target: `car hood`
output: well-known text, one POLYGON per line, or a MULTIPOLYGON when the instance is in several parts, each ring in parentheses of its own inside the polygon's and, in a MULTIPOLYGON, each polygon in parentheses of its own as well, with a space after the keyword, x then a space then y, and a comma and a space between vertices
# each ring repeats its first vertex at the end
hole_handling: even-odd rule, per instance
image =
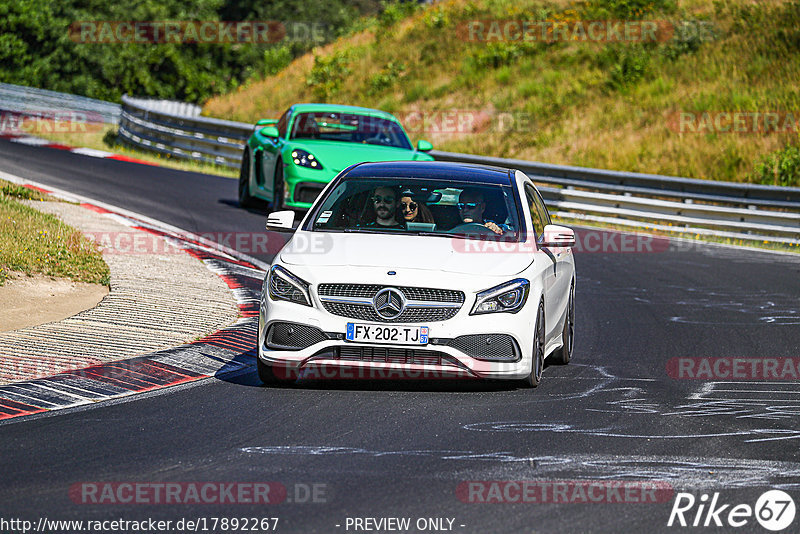
POLYGON ((337 173, 353 164, 362 162, 432 160, 428 154, 413 150, 375 145, 331 141, 307 140, 289 142, 286 146, 286 151, 290 153, 293 149, 301 149, 313 154, 316 159, 322 163, 323 167, 337 173))
POLYGON ((484 275, 488 277, 517 275, 532 263, 532 255, 524 253, 473 252, 464 246, 464 240, 459 238, 377 234, 330 233, 298 231, 280 252, 280 259, 284 264, 312 267, 340 267, 344 266, 363 267, 379 267, 391 270, 403 269, 426 270, 464 274, 484 275))

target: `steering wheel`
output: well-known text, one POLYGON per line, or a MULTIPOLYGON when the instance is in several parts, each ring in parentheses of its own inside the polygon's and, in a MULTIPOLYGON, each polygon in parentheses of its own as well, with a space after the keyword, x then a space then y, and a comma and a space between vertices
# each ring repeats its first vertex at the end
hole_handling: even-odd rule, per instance
POLYGON ((383 145, 391 145, 391 139, 387 135, 383 134, 378 134, 378 135, 365 139, 364 142, 368 144, 383 145))
POLYGON ((463 223, 451 229, 449 232, 454 233, 469 233, 485 235, 489 235, 496 236, 497 234, 493 231, 483 225, 482 223, 471 222, 469 223, 463 223))

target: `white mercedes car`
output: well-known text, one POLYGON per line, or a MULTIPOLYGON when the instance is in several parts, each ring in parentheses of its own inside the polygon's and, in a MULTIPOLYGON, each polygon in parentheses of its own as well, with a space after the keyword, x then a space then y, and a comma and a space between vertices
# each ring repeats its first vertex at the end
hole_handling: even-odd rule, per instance
POLYGON ((545 363, 568 364, 573 348, 575 271, 572 250, 576 237, 571 229, 553 224, 535 184, 520 170, 440 162, 385 162, 357 164, 346 169, 327 185, 296 229, 292 210, 269 214, 267 229, 294 233, 276 257, 263 282, 258 331, 258 374, 263 383, 278 384, 302 378, 413 378, 470 378, 519 380, 531 388, 539 385, 545 363))

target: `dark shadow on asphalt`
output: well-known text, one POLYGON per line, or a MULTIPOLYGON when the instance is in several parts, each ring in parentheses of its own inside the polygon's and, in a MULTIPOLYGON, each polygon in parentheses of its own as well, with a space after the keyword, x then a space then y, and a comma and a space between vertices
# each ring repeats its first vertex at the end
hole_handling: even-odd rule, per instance
POLYGON ((241 365, 227 364, 214 375, 219 380, 245 387, 259 387, 265 390, 352 391, 434 392, 453 393, 511 391, 526 389, 520 381, 508 380, 487 380, 467 378, 436 379, 330 379, 304 378, 291 383, 276 385, 264 385, 258 377, 255 367, 255 358, 252 351, 238 355, 232 361, 247 366, 251 370, 244 370, 241 365))
POLYGON ((287 389, 321 391, 381 391, 404 392, 428 392, 451 393, 508 391, 519 389, 519 385, 511 381, 506 381, 471 379, 409 379, 405 380, 385 379, 337 379, 333 380, 311 379, 301 379, 292 384, 285 386, 264 386, 265 389, 287 389))

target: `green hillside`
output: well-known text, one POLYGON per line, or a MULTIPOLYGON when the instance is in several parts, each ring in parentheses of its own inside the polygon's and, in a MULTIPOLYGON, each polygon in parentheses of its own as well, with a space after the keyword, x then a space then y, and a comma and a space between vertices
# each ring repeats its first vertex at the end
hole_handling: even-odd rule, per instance
POLYGON ((360 21, 362 29, 296 59, 278 73, 206 102, 204 114, 248 122, 278 115, 293 102, 322 101, 376 107, 399 115, 415 139, 430 139, 437 149, 596 167, 712 179, 800 185, 800 154, 797 123, 800 118, 800 11, 799 1, 665 0, 605 0, 567 1, 448 0, 422 7, 409 3, 388 5, 381 15, 360 21), (551 31, 557 21, 573 29, 592 21, 657 21, 658 40, 646 42, 584 42, 576 32, 532 40, 498 39, 490 33, 492 21, 549 21, 551 31), (483 42, 468 32, 476 20, 484 23, 483 42), (765 123, 764 113, 773 113, 765 123))

